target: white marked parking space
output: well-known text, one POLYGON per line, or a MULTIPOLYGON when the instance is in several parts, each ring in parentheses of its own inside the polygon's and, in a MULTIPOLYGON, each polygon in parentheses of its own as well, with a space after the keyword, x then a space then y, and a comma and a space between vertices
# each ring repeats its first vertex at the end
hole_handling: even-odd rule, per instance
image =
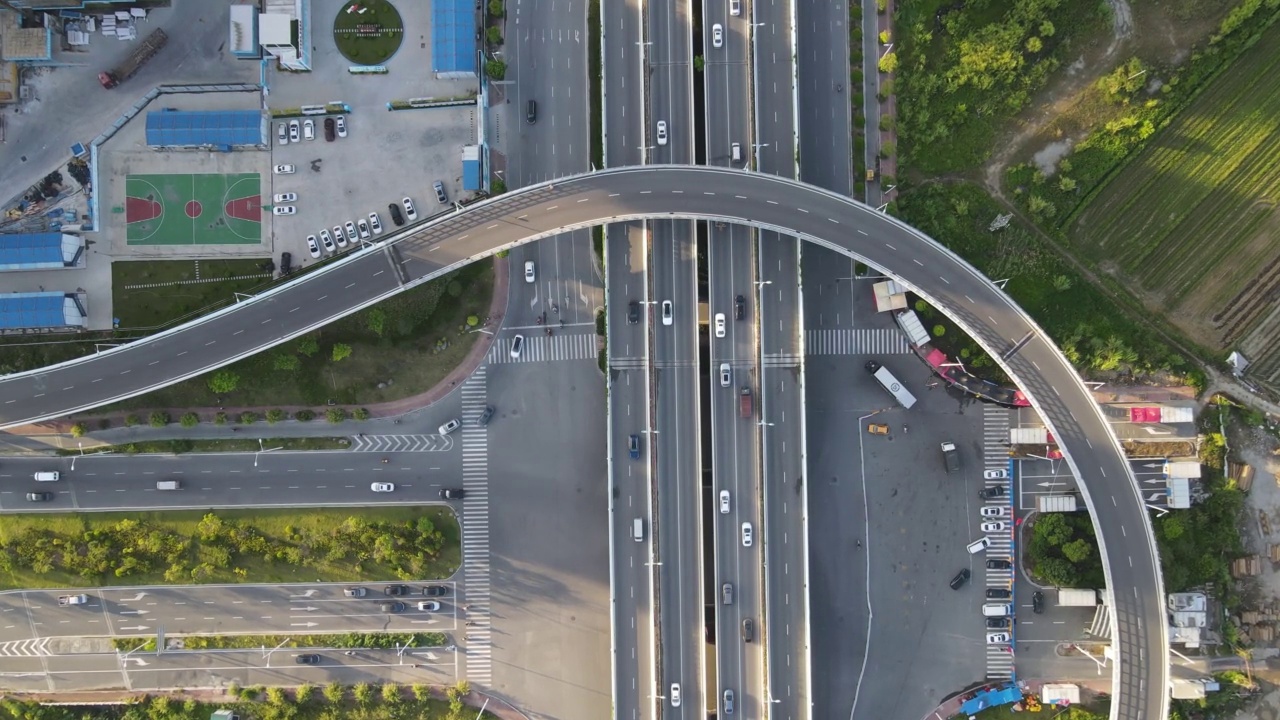
POLYGON ((462 484, 466 494, 462 502, 461 522, 463 566, 463 616, 465 620, 465 676, 470 683, 488 686, 492 681, 492 623, 490 577, 491 568, 489 528, 487 467, 487 426, 479 424, 478 420, 485 412, 487 405, 487 369, 482 366, 475 371, 461 388, 463 426, 459 433, 462 444, 462 484))
MULTIPOLYGON (((982 499, 978 507, 998 507, 1004 510, 1001 520, 1007 525, 1004 531, 985 534, 991 542, 986 554, 987 560, 1007 560, 1010 568, 985 568, 985 591, 989 589, 1013 591, 1015 566, 1013 537, 1016 529, 1011 496, 1011 483, 1007 477, 986 479, 987 471, 1007 471, 1010 465, 1008 446, 1011 411, 998 406, 983 404, 983 489, 1003 488, 1004 494, 982 499)), ((1011 679, 1014 671, 1014 655, 1012 643, 986 644, 986 677, 990 680, 1011 679)), ((1012 599, 986 598, 984 602, 1010 604, 1015 616, 1020 605, 1012 599)), ((1010 626, 1002 632, 1015 632, 1016 617, 1010 617, 1010 626)), ((1001 632, 996 628, 983 627, 984 641, 988 632, 1001 632)))

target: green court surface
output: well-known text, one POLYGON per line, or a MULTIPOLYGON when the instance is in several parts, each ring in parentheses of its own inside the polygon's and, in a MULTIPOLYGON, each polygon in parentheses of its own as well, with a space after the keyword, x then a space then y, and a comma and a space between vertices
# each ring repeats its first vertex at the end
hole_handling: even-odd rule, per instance
POLYGON ((258 244, 262 242, 262 216, 261 177, 257 174, 150 174, 126 176, 126 199, 123 208, 117 206, 113 211, 125 213, 128 245, 213 245, 258 244))

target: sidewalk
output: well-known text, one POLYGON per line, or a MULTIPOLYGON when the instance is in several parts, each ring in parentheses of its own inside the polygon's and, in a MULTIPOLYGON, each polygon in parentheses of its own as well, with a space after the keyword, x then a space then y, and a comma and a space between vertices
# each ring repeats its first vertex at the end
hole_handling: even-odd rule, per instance
MULTIPOLYGON (((75 420, 87 423, 91 430, 81 439, 72 439, 69 434, 74 421, 63 419, 17 427, 8 431, 11 435, 46 439, 41 445, 49 447, 55 437, 59 441, 57 446, 74 448, 79 442, 88 447, 101 444, 160 439, 204 439, 294 436, 329 436, 354 434, 367 429, 367 421, 348 420, 340 423, 328 423, 323 416, 328 406, 227 406, 195 408, 155 408, 99 415, 78 415, 75 420), (269 410, 278 408, 291 414, 302 409, 316 411, 316 418, 308 422, 288 420, 270 426, 263 421, 247 426, 236 425, 235 420, 242 412, 256 412, 260 418, 269 410), (132 414, 144 419, 156 410, 167 412, 172 421, 169 426, 154 428, 144 424, 130 428, 124 428, 125 416, 132 414), (194 412, 201 417, 201 424, 191 428, 184 428, 176 422, 186 412, 194 412), (217 412, 225 412, 229 419, 227 425, 219 426, 212 424, 217 412), (103 431, 95 431, 97 420, 109 419, 113 428, 103 431)), ((491 321, 490 332, 478 332, 477 340, 463 361, 434 387, 418 395, 374 405, 335 405, 349 413, 363 406, 370 414, 370 419, 396 418, 439 401, 474 372, 484 360, 502 324, 507 303, 510 274, 507 259, 495 258, 493 296, 488 314, 491 321)))

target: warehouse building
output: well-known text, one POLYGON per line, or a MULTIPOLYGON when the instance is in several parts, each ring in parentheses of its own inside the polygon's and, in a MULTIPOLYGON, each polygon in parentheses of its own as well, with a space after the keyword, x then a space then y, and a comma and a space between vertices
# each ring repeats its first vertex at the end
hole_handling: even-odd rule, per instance
POLYGON ((264 148, 268 145, 269 122, 265 112, 254 110, 185 111, 166 109, 146 113, 146 142, 150 148, 216 149, 226 151, 241 147, 264 148))
POLYGON ((28 293, 12 293, 0 295, 0 335, 48 332, 62 332, 82 330, 86 327, 87 312, 83 303, 84 296, 71 293, 53 292, 32 292, 28 293))
POLYGON ((60 269, 76 268, 83 264, 85 248, 83 239, 78 236, 57 232, 0 234, 0 272, 60 269))

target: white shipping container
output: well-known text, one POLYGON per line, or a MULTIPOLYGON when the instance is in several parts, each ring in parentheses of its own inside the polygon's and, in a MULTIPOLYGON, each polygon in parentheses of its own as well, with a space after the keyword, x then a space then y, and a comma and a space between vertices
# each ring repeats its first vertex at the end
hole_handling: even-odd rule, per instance
POLYGON ((1028 444, 1043 445, 1051 442, 1050 436, 1046 428, 1042 427, 1029 427, 1025 428, 1010 428, 1010 443, 1015 445, 1022 444, 1028 444))
POLYGON ((1072 495, 1039 495, 1037 498, 1037 510, 1042 513, 1055 512, 1077 512, 1079 508, 1076 496, 1072 495))
POLYGON ((1199 462, 1191 461, 1166 462, 1165 469, 1165 476, 1172 478, 1201 478, 1201 466, 1199 462))
POLYGON ((1097 591, 1090 589, 1080 589, 1058 588, 1058 606, 1073 606, 1084 607, 1095 606, 1099 604, 1097 591))
POLYGON ((1166 423, 1187 423, 1194 422, 1194 412, 1193 408, 1185 407, 1166 407, 1162 406, 1160 411, 1161 413, 1161 422, 1166 423))

